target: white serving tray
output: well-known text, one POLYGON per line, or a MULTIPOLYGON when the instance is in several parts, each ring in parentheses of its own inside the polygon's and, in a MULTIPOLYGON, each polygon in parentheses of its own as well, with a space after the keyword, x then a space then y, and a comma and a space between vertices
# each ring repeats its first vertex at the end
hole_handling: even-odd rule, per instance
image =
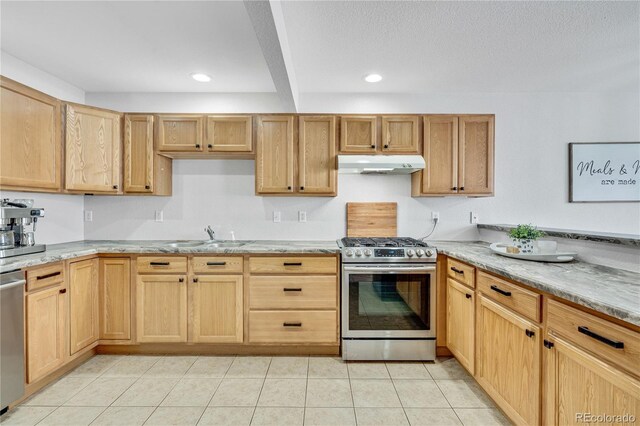
POLYGON ((492 243, 490 248, 493 252, 503 256, 519 259, 542 262, 554 262, 556 263, 569 262, 575 259, 578 253, 568 252, 544 253, 508 253, 506 249, 508 245, 503 243, 492 243))

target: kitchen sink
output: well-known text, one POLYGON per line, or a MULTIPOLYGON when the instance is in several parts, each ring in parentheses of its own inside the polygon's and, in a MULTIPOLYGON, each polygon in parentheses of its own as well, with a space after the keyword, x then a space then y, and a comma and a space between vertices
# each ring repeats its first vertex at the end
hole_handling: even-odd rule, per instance
POLYGON ((230 248, 239 247, 247 244, 243 242, 225 241, 174 241, 172 242, 163 243, 162 245, 166 247, 177 248, 184 248, 207 247, 230 248))
POLYGON ((222 241, 220 242, 207 242, 203 243, 208 247, 212 247, 229 248, 239 247, 244 245, 247 243, 241 242, 236 242, 228 241, 230 242, 222 241))

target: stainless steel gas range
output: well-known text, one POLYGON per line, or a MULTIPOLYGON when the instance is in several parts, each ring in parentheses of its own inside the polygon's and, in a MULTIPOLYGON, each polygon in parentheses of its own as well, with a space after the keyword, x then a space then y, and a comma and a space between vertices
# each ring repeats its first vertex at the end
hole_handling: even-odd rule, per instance
POLYGON ((435 360, 435 307, 436 265, 437 251, 421 241, 411 238, 344 238, 338 241, 342 255, 342 357, 346 360, 435 360))

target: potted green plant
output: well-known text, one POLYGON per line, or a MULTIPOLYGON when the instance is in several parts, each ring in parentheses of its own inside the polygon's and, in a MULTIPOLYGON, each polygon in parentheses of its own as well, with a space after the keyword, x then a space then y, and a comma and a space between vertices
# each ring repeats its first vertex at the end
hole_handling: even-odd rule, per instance
POLYGON ((531 224, 520 224, 510 230, 508 235, 512 239, 514 246, 518 248, 521 253, 533 253, 534 245, 534 241, 544 235, 544 233, 531 224))

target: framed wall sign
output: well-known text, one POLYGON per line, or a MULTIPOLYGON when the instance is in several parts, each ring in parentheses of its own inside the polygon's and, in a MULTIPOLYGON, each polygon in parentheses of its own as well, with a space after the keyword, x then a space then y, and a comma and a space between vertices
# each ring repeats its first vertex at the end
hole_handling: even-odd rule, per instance
POLYGON ((640 142, 612 142, 610 143, 569 143, 569 164, 570 172, 569 179, 570 183, 569 202, 640 202, 640 142))

